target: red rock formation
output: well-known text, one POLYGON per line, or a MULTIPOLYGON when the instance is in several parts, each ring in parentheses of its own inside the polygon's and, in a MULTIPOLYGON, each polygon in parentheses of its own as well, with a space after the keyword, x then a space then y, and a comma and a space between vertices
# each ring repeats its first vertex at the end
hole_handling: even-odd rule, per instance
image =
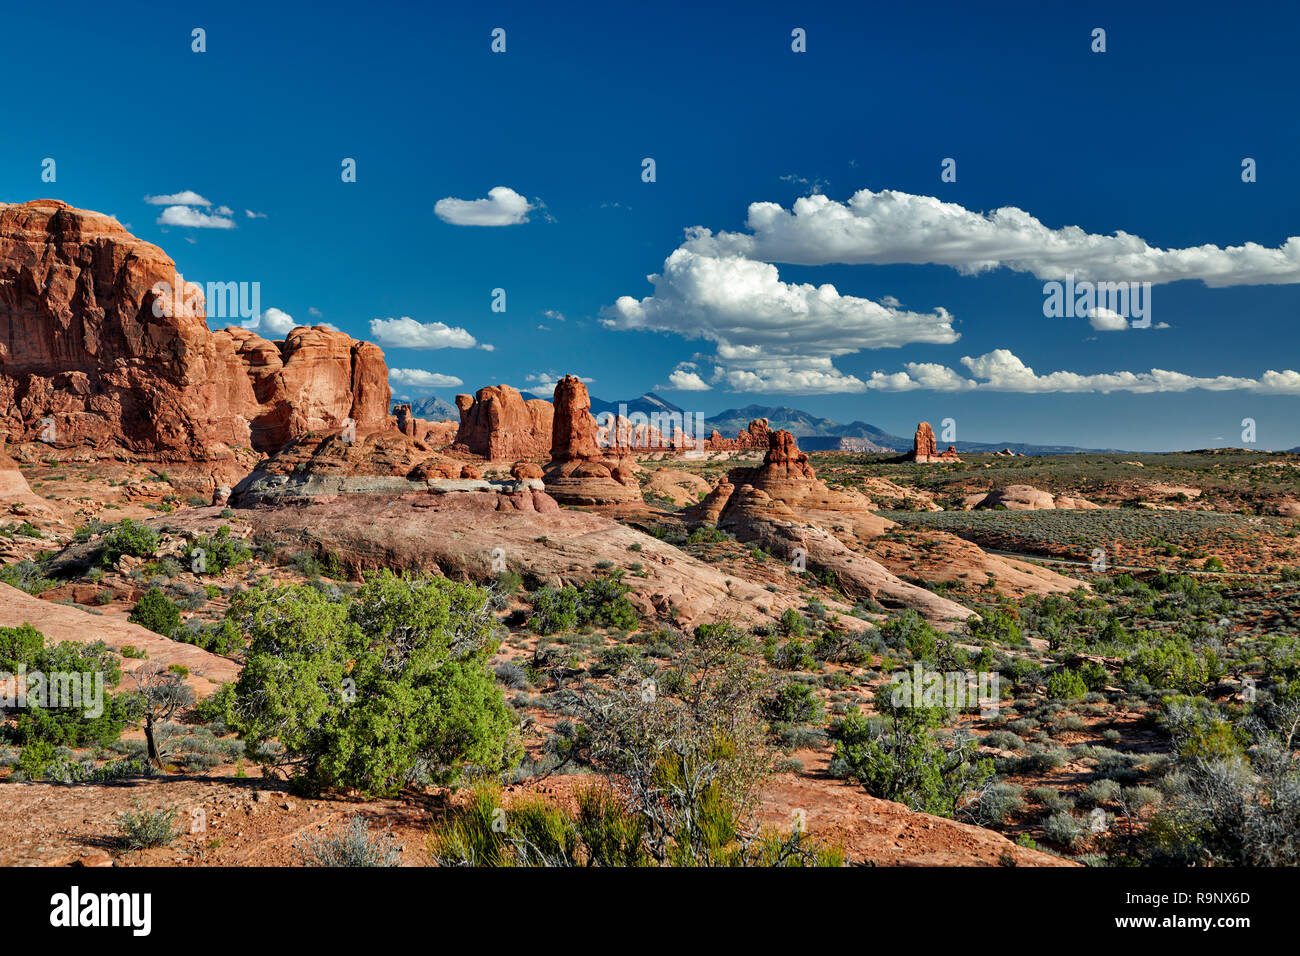
POLYGON ((0 405, 6 409, 0 422, 14 440, 34 440, 46 435, 57 448, 89 443, 179 459, 227 458, 236 446, 271 452, 308 428, 339 428, 351 417, 359 430, 385 427, 389 395, 386 366, 379 348, 322 327, 294 329, 283 343, 272 343, 241 327, 214 333, 207 328, 202 291, 178 277, 175 264, 160 249, 131 235, 114 219, 49 199, 0 207, 0 405))
POLYGON ((545 471, 546 490, 560 503, 586 505, 642 502, 642 497, 635 473, 637 469, 634 458, 605 457, 609 450, 600 448, 597 423, 590 412, 590 399, 586 386, 576 376, 566 375, 557 385, 554 394, 554 412, 551 447, 551 460, 545 471))
POLYGON ((770 444, 771 431, 768 419, 762 418, 751 421, 747 429, 739 432, 735 439, 726 439, 715 429, 703 445, 706 451, 729 451, 759 449, 767 449, 770 444))
POLYGON ((553 411, 551 403, 539 399, 525 400, 517 390, 507 385, 482 387, 474 396, 457 395, 455 401, 460 413, 460 424, 455 441, 456 450, 492 460, 544 457, 550 451, 553 411))
POLYGON ((914 439, 914 449, 902 459, 920 463, 961 462, 952 444, 942 453, 938 453, 932 428, 927 422, 920 422, 917 428, 914 439))
POLYGON ((600 460, 606 457, 597 440, 598 426, 590 411, 590 400, 587 388, 577 376, 567 375, 556 386, 553 399, 554 411, 550 457, 553 462, 565 462, 583 460, 600 460))

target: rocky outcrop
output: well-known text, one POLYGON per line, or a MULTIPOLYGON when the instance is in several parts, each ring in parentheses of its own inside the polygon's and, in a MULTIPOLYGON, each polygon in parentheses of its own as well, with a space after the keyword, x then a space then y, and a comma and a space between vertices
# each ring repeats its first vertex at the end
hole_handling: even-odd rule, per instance
POLYGON ((919 463, 934 463, 957 462, 963 461, 956 454, 955 447, 951 445, 941 454, 937 450, 933 430, 928 422, 919 422, 914 438, 914 448, 903 460, 919 463))
POLYGON ((586 386, 575 376, 567 375, 558 383, 555 390, 550 461, 545 470, 545 485, 548 492, 560 503, 583 506, 640 503, 642 499, 635 460, 630 457, 606 457, 611 450, 601 447, 598 438, 598 426, 590 411, 590 399, 586 386))
POLYGON ((157 247, 136 238, 112 218, 50 199, 0 207, 0 404, 11 441, 42 440, 57 448, 88 444, 177 459, 219 459, 241 446, 271 452, 295 435, 316 427, 343 427, 350 418, 358 430, 385 427, 389 397, 386 366, 380 349, 324 327, 294 329, 283 343, 270 342, 242 326, 215 333, 208 329, 202 289, 179 278, 175 264, 157 247))
POLYGON ((1045 510, 1049 509, 1072 510, 1093 510, 1101 507, 1086 499, 1075 496, 1054 496, 1049 492, 1027 485, 1016 484, 994 489, 984 494, 972 494, 963 498, 963 507, 981 509, 1002 508, 1008 510, 1045 510))
POLYGON ((724 438, 715 428, 705 443, 705 451, 726 451, 765 450, 769 447, 771 430, 769 420, 764 417, 750 422, 747 428, 739 433, 735 439, 724 438))
POLYGON ((474 396, 457 395, 455 401, 460 413, 460 422, 454 445, 456 450, 491 460, 512 460, 522 458, 543 458, 551 451, 553 407, 549 402, 538 399, 525 400, 517 390, 506 384, 479 389, 474 396))

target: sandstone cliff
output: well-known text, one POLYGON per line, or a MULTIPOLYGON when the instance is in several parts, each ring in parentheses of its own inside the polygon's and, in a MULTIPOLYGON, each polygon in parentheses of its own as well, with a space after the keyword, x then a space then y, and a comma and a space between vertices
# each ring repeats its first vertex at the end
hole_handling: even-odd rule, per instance
POLYGON ((293 437, 313 428, 342 428, 348 418, 362 431, 386 426, 390 394, 383 354, 377 347, 323 327, 295 327, 283 342, 272 342, 241 326, 214 333, 208 328, 202 292, 179 284, 176 265, 162 250, 133 236, 113 218, 50 199, 0 207, 0 424, 12 441, 45 440, 56 447, 91 445, 175 458, 209 459, 227 457, 237 446, 272 452, 293 437))

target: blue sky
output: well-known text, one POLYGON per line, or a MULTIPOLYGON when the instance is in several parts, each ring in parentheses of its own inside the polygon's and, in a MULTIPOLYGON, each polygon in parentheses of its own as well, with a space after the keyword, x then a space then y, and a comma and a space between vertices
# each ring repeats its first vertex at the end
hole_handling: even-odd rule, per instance
POLYGON ((578 373, 606 400, 654 391, 705 414, 749 403, 787 405, 908 435, 918 420, 956 419, 959 440, 1023 441, 1156 450, 1242 444, 1242 418, 1255 419, 1259 448, 1300 446, 1300 353, 1294 331, 1300 295, 1300 249, 1283 245, 1300 231, 1300 141, 1294 87, 1295 8, 1108 4, 998 4, 994 14, 941 3, 867 10, 862 4, 492 5, 468 10, 369 3, 159 5, 155 12, 77 2, 6 10, 6 85, 0 202, 50 197, 111 214, 173 257, 188 280, 260 282, 262 304, 305 324, 323 321, 382 344, 391 366, 460 379, 436 389, 395 382, 398 394, 450 396, 499 381, 534 390, 551 374, 578 373), (1150 328, 1095 329, 1090 318, 1044 317, 1044 282, 1065 269, 1109 282, 1153 278, 1150 328), (494 186, 511 190, 487 212, 511 225, 475 226, 439 200, 486 200, 494 186), (1206 252, 1114 256, 1117 230, 1161 251, 1216 247, 1206 252), (406 318, 433 348, 406 348, 382 320, 406 318), (209 202, 173 213, 144 199, 186 191, 209 202), (193 214, 229 220, 231 229, 168 225, 193 214), (755 229, 752 203, 770 203, 770 230, 755 229), (207 52, 191 52, 192 28, 206 30, 207 52), (56 159, 57 182, 41 182, 43 158, 56 159), (340 179, 343 158, 357 160, 356 183, 340 179), (956 159, 956 182, 941 181, 941 160, 956 159), (506 53, 490 51, 495 27, 506 29, 506 53), (987 215, 1005 206, 1024 211, 993 225, 987 215), (1242 182, 1243 158, 1257 161, 1257 182, 1242 182), (792 52, 792 29, 805 29, 807 52, 792 52), (656 182, 642 182, 643 158, 655 159, 656 182), (1106 30, 1106 52, 1091 52, 1096 27, 1106 30), (506 312, 491 311, 496 288, 506 290, 506 312), (712 233, 688 243, 692 226, 712 233))

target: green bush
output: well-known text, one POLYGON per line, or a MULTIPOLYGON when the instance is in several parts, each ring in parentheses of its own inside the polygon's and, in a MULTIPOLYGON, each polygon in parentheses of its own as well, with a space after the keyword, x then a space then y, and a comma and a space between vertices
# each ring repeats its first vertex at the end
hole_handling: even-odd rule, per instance
POLYGON ((254 757, 272 768, 286 773, 300 792, 351 788, 365 795, 395 793, 407 784, 453 783, 468 764, 490 773, 512 766, 518 759, 510 712, 486 662, 497 648, 497 622, 484 589, 439 578, 385 572, 369 573, 351 600, 334 600, 309 585, 251 589, 237 597, 229 613, 250 641, 245 664, 236 687, 232 721, 254 757), (281 745, 278 753, 264 746, 273 738, 281 745))
POLYGON ((213 535, 203 537, 192 543, 187 543, 181 553, 187 567, 196 573, 218 574, 247 562, 252 557, 252 552, 248 545, 241 539, 232 535, 229 526, 221 525, 213 535))
POLYGON ((806 634, 804 617, 795 608, 788 608, 780 617, 778 626, 781 633, 786 636, 800 638, 806 634))
MULTIPOLYGON (((967 735, 955 734, 947 746, 938 742, 930 726, 939 718, 934 708, 899 707, 883 719, 871 721, 855 710, 831 725, 831 736, 837 741, 830 771, 833 776, 854 778, 874 796, 907 804, 910 808, 946 817, 954 817, 968 793, 993 774, 993 760, 977 756, 977 743, 967 735)), ((885 698, 877 697, 878 706, 885 698)))
POLYGON ((134 812, 125 812, 119 815, 119 828, 122 834, 122 841, 128 849, 137 850, 169 845, 180 834, 175 825, 178 807, 166 807, 154 812, 143 808, 136 801, 134 812))
POLYGON ((103 535, 100 553, 100 563, 105 566, 113 566, 122 555, 128 555, 139 558, 153 558, 160 541, 160 535, 147 525, 133 519, 125 519, 103 535))
POLYGON ((178 607, 158 587, 153 587, 141 598, 127 619, 165 637, 171 637, 180 625, 181 616, 178 607))
POLYGON ((792 681, 781 686, 762 701, 762 711, 769 721, 798 725, 820 723, 824 715, 824 710, 813 689, 809 685, 792 681))
POLYGON ((625 595, 632 589, 622 582, 624 572, 620 570, 599 578, 594 578, 578 587, 542 588, 532 596, 533 613, 529 620, 529 628, 540 635, 575 630, 581 627, 600 626, 628 630, 635 627, 638 619, 635 608, 625 595))
POLYGON ((1088 693, 1089 688, 1083 677, 1076 671, 1064 668, 1053 672, 1048 678, 1045 689, 1048 699, 1067 700, 1075 700, 1080 699, 1088 693))

